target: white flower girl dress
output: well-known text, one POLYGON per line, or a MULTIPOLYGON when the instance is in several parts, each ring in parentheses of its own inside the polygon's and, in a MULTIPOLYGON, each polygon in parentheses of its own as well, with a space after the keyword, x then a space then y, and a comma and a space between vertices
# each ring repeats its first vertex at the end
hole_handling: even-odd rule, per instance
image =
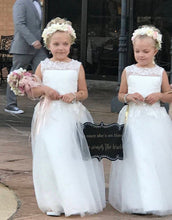
MULTIPOLYGON (((72 104, 65 103, 61 100, 55 101, 45 99, 36 105, 33 117, 32 128, 32 141, 33 163, 33 178, 36 197, 39 208, 44 212, 64 213, 66 216, 78 214, 82 216, 86 214, 92 214, 100 212, 105 206, 105 190, 103 168, 102 164, 96 159, 91 159, 86 141, 85 140, 80 124, 88 121, 92 121, 92 117, 85 107, 78 101, 72 104)), ((41 69, 43 77, 43 84, 48 86, 56 90, 62 95, 68 93, 77 91, 78 74, 81 63, 75 60, 71 60, 70 62, 53 62, 47 58, 41 62, 41 69)))
MULTIPOLYGON (((112 206, 121 212, 163 215, 172 214, 172 122, 164 107, 161 107, 159 102, 152 105, 149 105, 145 103, 134 103, 129 103, 128 118, 125 127, 123 137, 123 143, 124 157, 123 161, 116 161, 112 163, 112 168, 110 177, 109 196, 109 201, 112 206)), ((161 88, 163 69, 157 65, 152 68, 140 68, 135 65, 126 67, 126 72, 129 94, 137 92, 145 97, 152 93, 160 92, 161 88)), ((124 106, 119 115, 118 123, 124 123, 125 114, 127 106, 124 106)))

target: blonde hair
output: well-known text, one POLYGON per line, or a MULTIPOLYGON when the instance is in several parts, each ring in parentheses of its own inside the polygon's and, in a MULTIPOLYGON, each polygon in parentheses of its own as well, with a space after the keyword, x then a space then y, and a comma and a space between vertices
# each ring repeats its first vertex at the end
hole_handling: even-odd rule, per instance
POLYGON ((69 21, 63 18, 58 17, 56 18, 51 20, 47 25, 42 34, 42 35, 44 42, 45 46, 48 47, 49 41, 51 37, 54 33, 58 31, 61 32, 68 32, 71 38, 71 44, 73 44, 76 38, 76 34, 74 29, 72 27, 72 23, 69 21))
POLYGON ((133 32, 132 37, 131 39, 133 44, 134 44, 135 39, 138 38, 150 37, 154 40, 155 44, 155 48, 158 50, 162 49, 161 48, 162 40, 162 33, 161 35, 160 30, 153 26, 145 25, 144 25, 140 27, 133 32))

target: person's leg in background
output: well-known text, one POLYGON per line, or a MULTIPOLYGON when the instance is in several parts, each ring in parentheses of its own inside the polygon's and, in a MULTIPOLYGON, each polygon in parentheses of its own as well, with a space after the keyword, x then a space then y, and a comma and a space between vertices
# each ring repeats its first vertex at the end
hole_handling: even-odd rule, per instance
MULTIPOLYGON (((10 87, 7 82, 6 98, 7 104, 4 110, 9 113, 16 114, 21 114, 25 112, 19 108, 17 105, 17 98, 16 96, 10 88, 10 87)), ((12 67, 10 71, 12 71, 20 68, 27 69, 27 68, 31 61, 33 57, 33 55, 15 54, 13 54, 13 60, 12 67)))

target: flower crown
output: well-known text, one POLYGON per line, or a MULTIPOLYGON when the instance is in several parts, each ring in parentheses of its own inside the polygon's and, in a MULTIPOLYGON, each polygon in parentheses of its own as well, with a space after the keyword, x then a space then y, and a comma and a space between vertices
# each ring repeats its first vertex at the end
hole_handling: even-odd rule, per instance
POLYGON ((72 37, 74 43, 75 38, 76 40, 76 35, 75 31, 72 27, 71 25, 64 23, 57 23, 55 24, 51 24, 49 27, 45 28, 42 34, 42 35, 45 45, 47 45, 47 40, 51 35, 57 31, 68 32, 72 37))
POLYGON ((156 47, 159 51, 161 49, 162 37, 162 36, 159 31, 159 30, 153 27, 144 26, 140 28, 139 28, 134 31, 131 39, 132 41, 133 42, 137 36, 141 36, 145 35, 152 38, 156 41, 156 47))

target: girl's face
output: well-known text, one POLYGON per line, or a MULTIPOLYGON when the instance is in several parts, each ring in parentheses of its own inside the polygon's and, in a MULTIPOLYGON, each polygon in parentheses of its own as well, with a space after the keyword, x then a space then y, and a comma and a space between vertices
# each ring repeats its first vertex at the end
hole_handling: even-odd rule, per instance
POLYGON ((154 65, 154 56, 156 55, 157 51, 157 49, 155 47, 155 43, 153 39, 149 37, 145 37, 143 38, 136 38, 134 41, 133 47, 134 51, 135 60, 136 60, 138 66, 143 67, 153 67, 154 65))
POLYGON ((48 49, 50 50, 53 56, 53 60, 56 61, 66 61, 68 59, 68 55, 70 52, 71 40, 70 35, 66 32, 55 32, 51 37, 49 41, 48 49))

